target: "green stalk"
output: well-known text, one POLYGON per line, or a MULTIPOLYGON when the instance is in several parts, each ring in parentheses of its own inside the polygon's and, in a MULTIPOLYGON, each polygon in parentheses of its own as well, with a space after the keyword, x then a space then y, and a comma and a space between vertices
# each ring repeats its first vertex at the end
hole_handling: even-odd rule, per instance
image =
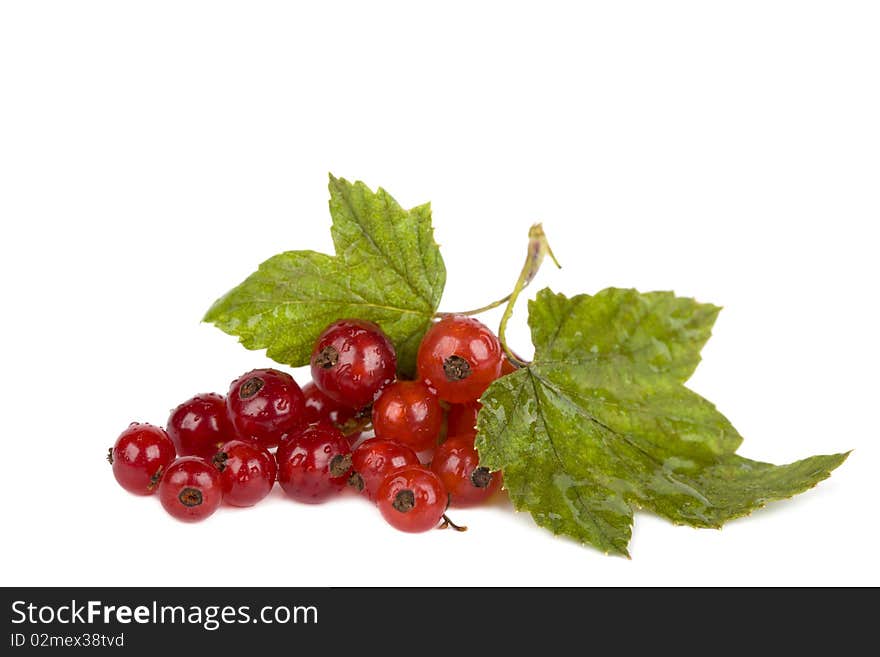
POLYGON ((529 241, 526 259, 518 279, 513 290, 506 298, 507 304, 499 326, 498 335, 501 344, 511 363, 519 367, 527 366, 528 362, 517 356, 507 345, 505 332, 508 321, 512 315, 514 306, 520 294, 536 276, 545 257, 549 255, 557 268, 561 268, 551 249, 541 224, 537 223, 531 227, 529 233, 529 241))
POLYGON ((436 318, 441 318, 445 316, 455 315, 470 316, 477 315, 488 311, 498 307, 508 302, 510 298, 510 294, 501 299, 495 301, 479 308, 467 311, 455 312, 437 312, 435 315, 436 318))

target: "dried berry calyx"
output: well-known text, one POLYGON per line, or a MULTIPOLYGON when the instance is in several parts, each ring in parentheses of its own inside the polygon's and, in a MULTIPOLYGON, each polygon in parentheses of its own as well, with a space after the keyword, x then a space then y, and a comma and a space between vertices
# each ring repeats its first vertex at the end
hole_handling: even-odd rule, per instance
POLYGON ((401 513, 408 513, 415 507, 415 496, 413 490, 405 489, 399 491, 394 498, 392 505, 395 510, 401 513))
POLYGON ((460 381, 465 379, 471 374, 471 370, 470 366, 466 360, 460 356, 454 354, 443 360, 443 369, 447 379, 450 381, 460 381))
POLYGON ((352 463, 352 457, 350 453, 347 454, 334 456, 330 461, 329 470, 331 477, 336 478, 345 476, 350 471, 352 463))
POLYGON ((481 466, 474 469, 470 477, 471 483, 478 488, 487 488, 490 484, 492 480, 492 473, 485 467, 481 466))
POLYGON ((261 390, 265 384, 264 380, 259 377, 254 376, 246 380, 238 390, 239 398, 243 400, 251 398, 261 390))
POLYGON ((339 357, 338 351, 332 346, 326 346, 319 352, 314 361, 317 366, 323 369, 329 369, 337 364, 339 357))
POLYGON ((187 487, 182 489, 178 496, 178 498, 183 505, 187 507, 192 507, 197 506, 203 503, 203 496, 201 491, 195 488, 187 487))

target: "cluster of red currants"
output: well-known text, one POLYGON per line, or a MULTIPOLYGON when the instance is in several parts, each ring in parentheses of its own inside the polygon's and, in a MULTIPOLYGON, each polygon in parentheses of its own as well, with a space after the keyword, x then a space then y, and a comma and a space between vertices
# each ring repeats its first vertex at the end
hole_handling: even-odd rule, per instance
POLYGON ((501 474, 481 467, 474 445, 478 399, 492 381, 514 369, 504 355, 497 337, 482 323, 466 316, 446 316, 431 326, 421 342, 417 358, 418 381, 397 380, 397 359, 392 343, 376 324, 359 320, 342 320, 329 325, 317 340, 311 358, 312 382, 301 389, 290 375, 270 368, 247 372, 232 383, 227 395, 201 394, 173 409, 165 429, 135 422, 119 436, 108 457, 119 485, 134 494, 149 495, 157 491, 164 508, 174 517, 191 522, 208 517, 224 502, 236 506, 252 506, 269 494, 277 479, 287 496, 302 502, 318 503, 350 486, 375 502, 388 522, 402 531, 419 532, 439 526, 448 506, 470 506, 488 499, 500 486, 501 474))

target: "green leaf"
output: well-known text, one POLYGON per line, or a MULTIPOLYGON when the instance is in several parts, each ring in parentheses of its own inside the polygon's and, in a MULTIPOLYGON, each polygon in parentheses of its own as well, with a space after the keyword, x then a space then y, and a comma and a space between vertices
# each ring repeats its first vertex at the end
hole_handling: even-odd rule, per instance
POLYGON ((845 460, 846 454, 815 456, 783 467, 752 461, 734 454, 742 439, 730 423, 713 405, 682 385, 698 365, 700 349, 708 338, 719 308, 661 292, 647 294, 612 288, 596 294, 567 298, 544 289, 529 306, 529 321, 535 346, 534 363, 494 382, 481 399, 477 444, 483 466, 504 471, 505 485, 517 510, 528 510, 539 525, 614 554, 627 555, 634 509, 646 508, 678 524, 700 527, 720 527, 726 520, 745 515, 772 500, 786 498, 814 486, 845 460))
POLYGON ((373 192, 362 182, 352 183, 330 175, 329 187, 335 257, 311 251, 290 251, 277 255, 262 263, 254 274, 214 303, 203 319, 238 337, 248 349, 267 349, 267 355, 277 361, 294 366, 308 364, 312 347, 320 332, 332 321, 348 317, 370 320, 380 325, 396 346, 401 372, 412 372, 419 342, 438 307, 446 276, 445 266, 434 238, 429 203, 406 211, 383 189, 373 192))

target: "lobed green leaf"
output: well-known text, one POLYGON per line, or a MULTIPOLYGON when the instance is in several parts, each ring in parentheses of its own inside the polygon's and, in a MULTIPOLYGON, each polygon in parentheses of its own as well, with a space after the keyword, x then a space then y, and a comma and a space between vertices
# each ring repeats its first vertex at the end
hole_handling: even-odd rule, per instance
POLYGON ((592 296, 566 297, 543 289, 528 308, 536 355, 533 364, 493 383, 481 399, 477 443, 483 466, 504 472, 505 485, 516 508, 529 511, 539 525, 615 554, 627 555, 634 508, 646 508, 676 523, 714 528, 733 518, 745 515, 772 500, 787 498, 814 486, 845 460, 846 454, 812 457, 783 467, 751 461, 734 454, 742 439, 731 424, 712 404, 682 385, 695 369, 719 308, 666 293, 648 293, 610 288, 592 296))
POLYGON ((261 264, 256 272, 213 304, 203 319, 228 333, 237 336, 248 349, 266 349, 270 358, 294 367, 308 363, 312 347, 320 332, 331 322, 341 318, 352 317, 377 322, 397 347, 400 370, 413 372, 418 344, 436 312, 445 283, 446 271, 439 249, 434 240, 430 207, 428 203, 406 211, 383 188, 373 192, 362 182, 351 183, 331 175, 329 184, 332 233, 336 255, 331 256, 311 251, 289 251, 275 256, 261 264))

